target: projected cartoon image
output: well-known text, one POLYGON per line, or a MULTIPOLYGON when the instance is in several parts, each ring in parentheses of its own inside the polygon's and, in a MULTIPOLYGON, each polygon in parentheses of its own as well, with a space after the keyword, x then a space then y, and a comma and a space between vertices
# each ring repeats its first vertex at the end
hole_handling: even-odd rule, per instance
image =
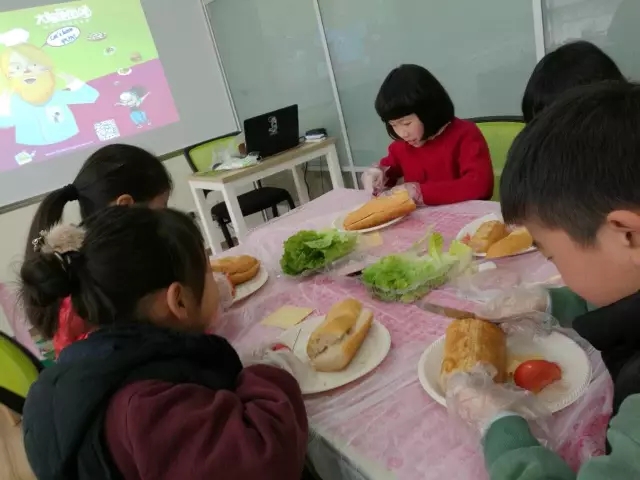
POLYGON ((151 124, 145 111, 142 107, 143 101, 149 96, 150 92, 147 92, 145 88, 140 86, 136 86, 120 95, 120 101, 115 104, 118 106, 122 106, 130 108, 130 116, 131 120, 137 128, 141 128, 145 125, 151 125, 151 124))
POLYGON ((140 0, 85 0, 0 13, 0 146, 0 172, 35 162, 46 161, 58 155, 135 135, 179 121, 178 113, 152 36, 140 0))
MULTIPOLYGON (((47 53, 41 48, 27 42, 29 34, 26 30, 16 29, 0 36, 0 43, 7 47, 0 55, 0 72, 8 84, 8 91, 4 93, 3 106, 0 110, 0 128, 15 127, 15 142, 22 145, 39 146, 60 143, 78 134, 79 128, 69 105, 94 103, 99 97, 97 90, 78 79, 66 73, 54 73, 55 65, 47 53), (56 76, 65 83, 62 89, 56 89, 56 76)), ((61 46, 65 40, 71 43, 76 38, 77 28, 65 37, 62 29, 49 36, 48 41, 53 40, 61 46)))

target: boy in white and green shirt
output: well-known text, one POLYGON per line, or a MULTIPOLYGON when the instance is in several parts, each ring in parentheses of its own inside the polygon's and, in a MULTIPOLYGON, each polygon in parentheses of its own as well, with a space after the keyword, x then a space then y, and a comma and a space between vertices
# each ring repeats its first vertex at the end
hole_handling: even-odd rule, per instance
POLYGON ((546 109, 529 124, 515 141, 501 179, 501 204, 505 222, 527 226, 540 251, 555 264, 568 288, 550 290, 542 295, 539 290, 531 290, 532 300, 540 310, 550 306, 551 313, 566 327, 571 327, 600 351, 614 383, 613 414, 607 434, 607 455, 586 461, 577 474, 555 453, 541 446, 532 434, 526 420, 520 416, 517 402, 502 412, 505 393, 496 385, 477 387, 482 383, 471 381, 472 373, 458 379, 450 403, 460 416, 482 429, 485 460, 491 478, 497 480, 625 480, 640 479, 640 86, 618 82, 581 87, 571 92, 546 109), (471 395, 479 397, 477 402, 456 401, 456 395, 471 395))

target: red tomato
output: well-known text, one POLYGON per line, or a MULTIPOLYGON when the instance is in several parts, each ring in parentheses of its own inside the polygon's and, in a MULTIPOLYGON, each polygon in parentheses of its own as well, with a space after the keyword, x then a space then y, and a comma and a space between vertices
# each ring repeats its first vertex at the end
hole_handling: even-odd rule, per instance
POLYGON ((273 350, 272 351, 286 350, 290 350, 290 348, 286 345, 280 343, 273 345, 271 349, 273 350))
POLYGON ((551 384, 562 378, 562 369, 555 363, 549 362, 545 360, 530 360, 524 362, 518 366, 514 373, 514 383, 519 387, 525 389, 534 393, 538 393, 551 384))
POLYGON ((463 243, 467 245, 469 244, 471 240, 471 236, 470 234, 466 234, 460 241, 463 243))

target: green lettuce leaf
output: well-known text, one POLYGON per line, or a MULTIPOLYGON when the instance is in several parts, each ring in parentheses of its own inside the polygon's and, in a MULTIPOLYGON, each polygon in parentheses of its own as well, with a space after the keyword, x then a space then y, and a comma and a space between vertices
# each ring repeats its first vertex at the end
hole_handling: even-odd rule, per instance
POLYGON ((292 236, 284 242, 284 251, 280 263, 282 269, 285 274, 295 276, 307 271, 321 268, 347 255, 355 249, 357 241, 357 235, 333 230, 322 231, 304 230, 292 236))
POLYGON ((432 289, 437 288, 447 282, 452 272, 457 272, 459 267, 467 268, 472 258, 471 249, 462 243, 454 240, 447 252, 443 252, 444 239, 440 233, 434 232, 424 239, 428 247, 428 255, 419 256, 414 253, 408 253, 387 256, 362 271, 362 282, 378 297, 387 301, 400 301, 409 303, 422 297, 432 289))

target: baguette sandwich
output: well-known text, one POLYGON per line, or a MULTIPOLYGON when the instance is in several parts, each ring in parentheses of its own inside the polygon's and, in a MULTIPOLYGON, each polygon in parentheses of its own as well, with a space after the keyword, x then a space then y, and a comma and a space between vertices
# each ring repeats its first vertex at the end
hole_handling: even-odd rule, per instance
POLYGON ((307 346, 307 354, 315 370, 322 372, 333 372, 340 371, 346 368, 355 356, 366 337, 373 320, 373 313, 369 310, 362 308, 362 304, 354 299, 347 299, 333 305, 324 320, 311 334, 307 346))
POLYGON ((495 243, 506 237, 509 233, 504 223, 498 220, 492 220, 483 223, 473 235, 470 240, 469 245, 475 253, 486 253, 489 248, 495 243))
POLYGON ((213 271, 226 274, 230 282, 235 286, 242 284, 251 280, 258 274, 260 267, 260 262, 256 258, 246 255, 242 255, 240 256, 233 256, 212 260, 210 264, 213 271))
POLYGON ((444 353, 441 368, 440 383, 445 392, 447 378, 453 373, 470 371, 479 364, 492 365, 496 371, 494 379, 498 384, 506 381, 507 373, 506 335, 497 325, 480 319, 459 319, 452 322, 446 330, 444 353))
POLYGON ((399 190, 391 195, 374 198, 358 209, 348 214, 343 223, 343 228, 348 231, 359 230, 375 227, 391 221, 397 218, 407 215, 415 210, 416 206, 406 190, 399 190))
POLYGON ((515 230, 505 237, 494 243, 486 250, 486 258, 496 258, 509 256, 527 249, 533 245, 533 239, 527 228, 522 227, 515 230))

